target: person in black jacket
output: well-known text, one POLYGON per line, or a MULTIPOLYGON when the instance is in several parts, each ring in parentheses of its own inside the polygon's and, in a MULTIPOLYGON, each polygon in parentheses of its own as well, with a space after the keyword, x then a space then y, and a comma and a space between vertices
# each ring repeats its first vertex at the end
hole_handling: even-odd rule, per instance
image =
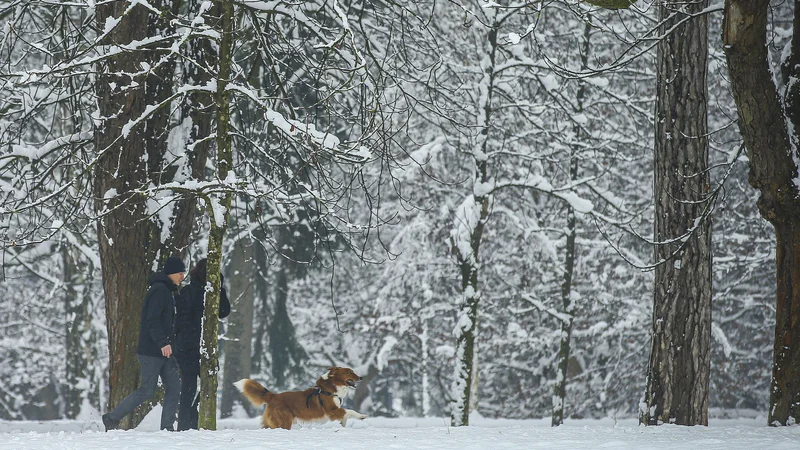
MULTIPOLYGON (((182 289, 176 305, 177 312, 175 329, 176 333, 176 344, 175 355, 181 370, 181 383, 180 406, 178 416, 178 431, 198 428, 198 414, 197 381, 200 371, 200 356, 201 325, 204 312, 205 293, 207 273, 207 261, 204 257, 190 270, 190 284, 182 289)), ((230 304, 225 288, 221 287, 219 303, 219 318, 226 318, 230 313, 230 304)))
POLYGON ((142 403, 153 396, 160 376, 165 389, 161 419, 161 429, 173 430, 180 393, 180 377, 173 353, 172 345, 173 327, 175 312, 175 296, 185 276, 185 266, 180 258, 173 256, 168 258, 162 271, 151 275, 149 281, 150 286, 143 303, 141 315, 137 355, 141 368, 141 383, 138 389, 129 395, 112 411, 101 416, 106 431, 118 428, 121 420, 142 403))

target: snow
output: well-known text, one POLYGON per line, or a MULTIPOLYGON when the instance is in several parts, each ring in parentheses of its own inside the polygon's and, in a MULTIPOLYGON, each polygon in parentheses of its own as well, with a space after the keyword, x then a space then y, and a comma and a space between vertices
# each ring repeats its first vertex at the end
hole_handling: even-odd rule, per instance
POLYGON ((455 428, 449 426, 447 418, 368 418, 363 421, 349 421, 346 429, 333 422, 321 425, 297 426, 292 431, 259 429, 259 418, 243 418, 218 420, 218 431, 191 431, 176 433, 157 431, 160 408, 155 408, 136 430, 103 432, 100 421, 50 421, 42 422, 20 421, 0 421, 0 450, 21 450, 50 448, 82 450, 160 448, 199 450, 225 448, 248 449, 278 448, 284 450, 329 449, 334 441, 335 448, 372 450, 389 448, 410 449, 560 449, 600 448, 619 449, 712 449, 728 450, 762 448, 777 449, 797 449, 800 441, 800 427, 766 427, 764 417, 753 419, 711 419, 709 427, 687 427, 672 425, 652 427, 638 426, 636 419, 566 420, 563 426, 551 428, 549 419, 529 420, 487 419, 476 415, 471 418, 471 426, 455 428))

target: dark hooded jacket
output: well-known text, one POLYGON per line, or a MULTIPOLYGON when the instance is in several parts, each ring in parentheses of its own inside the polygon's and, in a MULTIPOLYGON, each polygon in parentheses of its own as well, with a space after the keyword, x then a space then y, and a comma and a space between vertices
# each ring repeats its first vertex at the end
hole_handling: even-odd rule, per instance
MULTIPOLYGON (((176 338, 175 355, 182 373, 187 374, 199 374, 200 356, 201 325, 204 312, 204 306, 205 286, 192 280, 189 285, 183 288, 176 300, 176 317, 175 332, 176 338)), ((230 313, 230 304, 225 288, 221 287, 219 304, 219 318, 226 318, 230 313)))
POLYGON ((145 297, 142 307, 137 353, 146 356, 162 356, 161 348, 172 343, 173 328, 175 313, 175 301, 174 296, 178 287, 163 271, 151 275, 149 279, 150 287, 145 297))

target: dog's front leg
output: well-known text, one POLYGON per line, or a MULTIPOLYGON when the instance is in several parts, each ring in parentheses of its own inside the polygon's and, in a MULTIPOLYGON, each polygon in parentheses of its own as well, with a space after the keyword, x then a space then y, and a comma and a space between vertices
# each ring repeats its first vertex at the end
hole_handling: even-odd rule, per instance
POLYGON ((368 417, 367 416, 357 412, 353 410, 345 409, 345 413, 342 419, 341 418, 341 423, 343 427, 346 426, 347 419, 349 418, 353 418, 361 420, 363 420, 368 417))
POLYGON ((347 421, 349 418, 353 418, 361 420, 365 419, 367 416, 359 413, 353 410, 346 409, 342 408, 338 408, 330 413, 329 414, 329 418, 334 421, 339 420, 343 427, 346 426, 347 421))

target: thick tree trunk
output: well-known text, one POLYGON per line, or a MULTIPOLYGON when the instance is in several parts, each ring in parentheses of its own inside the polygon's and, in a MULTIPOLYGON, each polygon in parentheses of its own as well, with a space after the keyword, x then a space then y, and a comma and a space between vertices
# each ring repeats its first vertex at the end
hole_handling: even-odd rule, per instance
MULTIPOLYGON (((109 408, 113 407, 139 386, 139 366, 136 356, 140 313, 149 275, 171 254, 185 248, 192 221, 174 222, 162 225, 149 218, 146 198, 131 191, 170 181, 171 172, 163 167, 167 144, 167 113, 155 113, 144 124, 131 128, 125 136, 121 136, 125 125, 142 115, 147 106, 159 104, 169 93, 172 86, 164 80, 172 80, 173 64, 166 64, 131 80, 130 74, 140 72, 144 60, 153 68, 159 56, 155 51, 123 52, 104 62, 98 73, 96 88, 99 113, 102 122, 97 133, 96 147, 103 154, 95 169, 96 210, 106 216, 97 223, 105 296, 110 360, 109 391, 109 408)), ((167 17, 154 14, 144 6, 136 5, 124 17, 120 17, 128 6, 126 2, 113 2, 97 6, 97 22, 102 30, 110 18, 120 18, 120 22, 104 44, 126 45, 149 36, 163 34, 171 26, 167 17)), ((146 403, 123 420, 122 428, 136 427, 152 405, 146 403)), ((155 8, 164 8, 165 2, 150 2, 155 8)), ((180 215, 180 207, 174 213, 180 215)))
MULTIPOLYGON (((105 296, 110 362, 108 407, 112 408, 139 386, 139 366, 136 356, 141 305, 158 246, 153 244, 153 229, 149 221, 145 219, 147 209, 143 198, 132 195, 130 190, 147 184, 144 134, 142 128, 134 128, 127 137, 116 142, 124 125, 129 121, 141 115, 146 105, 147 93, 142 89, 119 90, 135 81, 125 74, 139 71, 138 63, 141 57, 138 52, 123 52, 108 61, 98 73, 97 88, 99 114, 102 121, 96 143, 98 151, 104 154, 97 165, 95 175, 95 192, 98 211, 113 210, 97 223, 105 296), (110 200, 102 201, 107 194, 110 200), (112 90, 111 85, 115 85, 119 88, 112 90)), ((121 21, 107 43, 125 44, 146 38, 148 9, 137 5, 121 21)), ((97 6, 97 23, 101 30, 107 19, 120 16, 127 6, 125 2, 114 2, 97 6)), ((129 428, 138 424, 146 411, 140 410, 123 419, 122 427, 129 428)))
MULTIPOLYGON (((733 92, 739 115, 738 124, 748 153, 750 170, 749 183, 760 192, 758 204, 761 215, 775 226, 777 242, 776 260, 777 276, 776 322, 769 416, 769 425, 786 425, 800 422, 800 336, 800 261, 800 210, 797 149, 789 144, 793 138, 797 142, 800 123, 800 88, 798 83, 776 86, 769 60, 767 38, 767 24, 770 7, 768 0, 726 0, 723 36, 733 92), (790 137, 789 130, 796 134, 790 137)), ((783 81, 800 76, 800 2, 794 1, 794 32, 791 53, 783 65, 783 81)))
POLYGON ((228 320, 225 345, 225 362, 223 368, 223 381, 220 410, 222 418, 231 417, 235 402, 250 410, 249 402, 243 402, 241 395, 232 383, 241 379, 250 377, 254 311, 254 290, 255 264, 252 257, 253 251, 253 243, 248 239, 243 239, 234 246, 229 267, 229 294, 232 304, 232 310, 228 320))
MULTIPOLYGON (((709 218, 701 218, 707 205, 704 198, 709 190, 707 126, 706 106, 708 89, 706 85, 708 32, 706 15, 700 15, 678 27, 658 44, 655 164, 655 239, 659 242, 676 241, 657 245, 655 255, 656 262, 666 261, 656 267, 651 350, 644 404, 641 409, 641 422, 645 424, 675 423, 683 425, 707 425, 711 315, 711 230, 709 218), (693 229, 693 233, 686 239, 677 239, 693 229)), ((663 30, 668 30, 688 13, 697 12, 706 7, 707 1, 691 3, 667 2, 662 8, 663 30)))

